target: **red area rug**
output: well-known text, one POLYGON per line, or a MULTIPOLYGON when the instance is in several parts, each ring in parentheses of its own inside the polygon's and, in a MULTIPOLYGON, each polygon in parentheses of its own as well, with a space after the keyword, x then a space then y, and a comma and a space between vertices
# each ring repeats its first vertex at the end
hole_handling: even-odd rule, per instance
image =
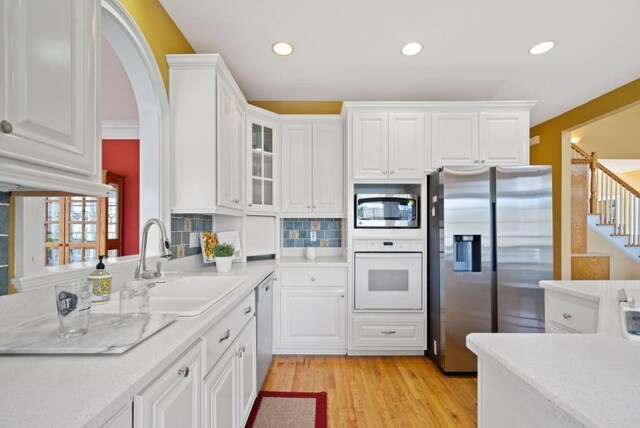
POLYGON ((298 428, 327 428, 327 394, 323 392, 318 393, 284 392, 261 391, 254 404, 247 422, 246 427, 251 428, 283 428, 287 427, 298 428))

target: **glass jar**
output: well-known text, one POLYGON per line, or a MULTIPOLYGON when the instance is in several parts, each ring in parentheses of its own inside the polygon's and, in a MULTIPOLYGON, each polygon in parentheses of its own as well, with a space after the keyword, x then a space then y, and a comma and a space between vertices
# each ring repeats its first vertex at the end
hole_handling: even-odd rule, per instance
POLYGON ((127 317, 149 317, 149 290, 148 281, 142 280, 133 280, 131 281, 126 281, 120 293, 119 301, 120 307, 120 315, 127 317))

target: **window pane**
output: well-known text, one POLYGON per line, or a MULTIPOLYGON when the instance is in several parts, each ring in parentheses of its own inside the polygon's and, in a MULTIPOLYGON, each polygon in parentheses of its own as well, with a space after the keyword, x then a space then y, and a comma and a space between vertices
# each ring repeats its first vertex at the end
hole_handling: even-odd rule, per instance
POLYGON ((264 184, 264 204, 267 205, 273 205, 273 182, 271 181, 266 181, 265 179, 264 184))
POLYGON ((111 249, 107 251, 107 257, 109 258, 114 257, 118 257, 118 250, 116 249, 111 249))
POLYGON ((58 202, 50 202, 48 203, 47 204, 47 209, 46 220, 51 221, 59 221, 60 217, 60 203, 58 202))
POLYGON ((254 153, 256 152, 252 153, 252 175, 255 177, 261 177, 262 175, 262 154, 260 153, 254 153))
POLYGON ((96 249, 94 248, 86 248, 84 251, 84 261, 93 261, 97 259, 96 254, 96 249))
POLYGON ((262 175, 266 178, 273 178, 273 156, 265 154, 264 159, 264 175, 262 175))
POLYGON ((71 198, 70 207, 69 217, 69 221, 82 221, 83 207, 82 197, 78 202, 77 198, 71 198))
POLYGON ((82 229, 83 224, 70 224, 69 237, 69 242, 79 243, 83 242, 82 229))
POLYGON ((255 204, 262 204, 262 181, 258 179, 252 179, 252 203, 255 204))
POLYGON ((51 223, 46 225, 46 242, 60 242, 60 225, 57 223, 51 223))
POLYGON ((262 148, 261 135, 261 131, 262 127, 261 126, 256 124, 252 124, 252 149, 256 149, 258 150, 262 148))
POLYGON ((272 153, 273 151, 273 146, 272 142, 273 138, 273 132, 271 128, 264 127, 264 151, 267 152, 272 153))
POLYGON ((85 224, 84 226, 85 238, 84 242, 96 242, 97 240, 97 225, 95 224, 85 224))
POLYGON ((86 203, 85 204, 85 211, 84 220, 87 221, 97 221, 98 202, 88 202, 86 203))
POLYGON ((81 262, 82 260, 82 248, 70 248, 69 251, 69 258, 70 263, 81 262))
POLYGON ((47 266, 57 266, 59 263, 59 252, 58 248, 46 248, 46 262, 47 266))

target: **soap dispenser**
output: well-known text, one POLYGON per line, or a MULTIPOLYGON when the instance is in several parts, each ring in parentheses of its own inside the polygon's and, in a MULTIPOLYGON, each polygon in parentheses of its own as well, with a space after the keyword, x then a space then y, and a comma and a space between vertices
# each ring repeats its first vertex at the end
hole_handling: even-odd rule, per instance
POLYGON ((100 255, 99 258, 99 262, 96 267, 96 270, 91 273, 88 277, 88 281, 92 282, 92 294, 93 292, 92 302, 97 304, 101 303, 105 303, 109 301, 111 295, 112 275, 106 271, 103 261, 104 256, 100 255))

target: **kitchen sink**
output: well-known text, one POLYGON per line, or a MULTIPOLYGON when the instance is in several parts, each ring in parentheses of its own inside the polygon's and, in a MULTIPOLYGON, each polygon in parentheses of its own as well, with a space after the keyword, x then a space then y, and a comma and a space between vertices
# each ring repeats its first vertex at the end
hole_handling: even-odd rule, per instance
MULTIPOLYGON (((228 276, 194 276, 178 278, 166 283, 161 283, 150 289, 149 296, 149 313, 160 313, 175 314, 181 317, 197 316, 204 312, 227 295, 236 287, 246 280, 246 277, 228 276)), ((119 293, 113 293, 110 303, 98 305, 92 305, 91 311, 97 313, 119 313, 119 293)))

